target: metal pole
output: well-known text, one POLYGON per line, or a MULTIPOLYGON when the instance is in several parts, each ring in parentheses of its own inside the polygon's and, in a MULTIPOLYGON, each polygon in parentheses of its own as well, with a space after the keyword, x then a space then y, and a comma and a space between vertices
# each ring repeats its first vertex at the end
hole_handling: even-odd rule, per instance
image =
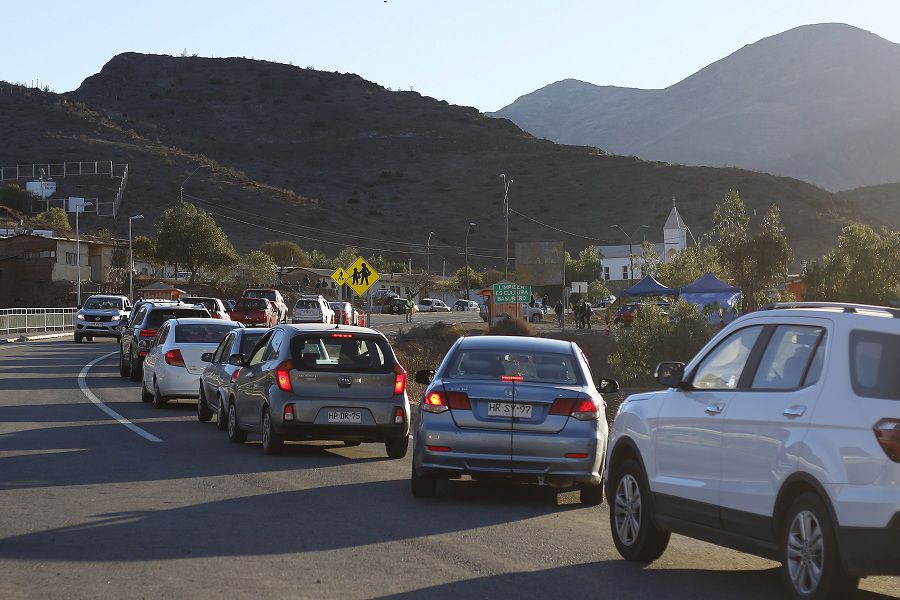
POLYGON ((465 239, 465 267, 466 289, 466 301, 470 300, 470 281, 469 272, 468 249, 468 237, 471 231, 475 226, 475 223, 469 223, 466 234, 465 239))
POLYGON ((509 255, 508 251, 509 235, 509 214, 508 191, 510 186, 514 180, 512 179, 507 179, 506 174, 500 174, 500 177, 504 185, 504 201, 503 199, 505 218, 505 242, 504 265, 504 279, 508 281, 509 277, 508 272, 508 261, 509 255))
MULTIPOLYGON (((179 204, 183 204, 183 189, 188 180, 201 168, 211 168, 211 165, 200 165, 193 170, 185 179, 182 183, 179 190, 179 204)), ((176 280, 177 278, 177 272, 176 274, 176 280)))
POLYGON ((80 204, 76 204, 76 259, 77 281, 77 298, 76 305, 79 309, 81 306, 81 288, 80 241, 79 218, 80 208, 80 204))
POLYGON ((133 219, 129 218, 129 291, 129 300, 133 303, 134 299, 133 292, 133 283, 134 261, 132 238, 132 223, 133 219))
POLYGON ((431 237, 435 234, 432 230, 428 236, 426 246, 426 273, 430 274, 430 243, 431 237))

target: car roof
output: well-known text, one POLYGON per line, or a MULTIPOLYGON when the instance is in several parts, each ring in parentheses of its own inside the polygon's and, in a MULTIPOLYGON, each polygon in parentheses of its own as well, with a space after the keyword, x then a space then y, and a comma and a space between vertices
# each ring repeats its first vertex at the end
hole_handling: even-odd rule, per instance
POLYGON ((319 323, 307 323, 305 324, 290 324, 280 325, 285 329, 297 331, 303 333, 350 333, 371 334, 383 336, 382 332, 366 327, 348 325, 341 325, 337 328, 335 325, 319 323))
POLYGON ((190 317, 188 318, 171 319, 178 325, 206 325, 213 324, 217 325, 222 324, 227 324, 232 325, 236 328, 243 328, 241 323, 225 319, 203 318, 190 317))
POLYGON ((123 295, 101 294, 96 294, 89 296, 88 299, 93 298, 99 298, 120 299, 127 298, 127 297, 123 295))
MULTIPOLYGON (((239 328, 243 334, 263 334, 267 333, 271 329, 262 327, 254 327, 250 328, 246 327, 244 328, 239 328)), ((208 321, 210 319, 205 319, 208 321)))
POLYGON ((741 321, 751 317, 772 317, 776 319, 784 314, 793 317, 826 317, 845 319, 897 319, 900 324, 900 308, 844 303, 806 302, 798 302, 796 303, 780 303, 764 307, 757 311, 742 316, 741 321))
POLYGON ((524 351, 559 353, 570 353, 572 342, 554 339, 522 336, 501 336, 486 335, 482 336, 468 336, 463 338, 459 347, 469 350, 505 350, 517 352, 524 351))
POLYGON ((150 307, 149 312, 156 310, 169 310, 173 309, 194 310, 203 309, 201 310, 206 310, 204 306, 197 304, 177 303, 165 302, 158 305, 154 303, 150 307))

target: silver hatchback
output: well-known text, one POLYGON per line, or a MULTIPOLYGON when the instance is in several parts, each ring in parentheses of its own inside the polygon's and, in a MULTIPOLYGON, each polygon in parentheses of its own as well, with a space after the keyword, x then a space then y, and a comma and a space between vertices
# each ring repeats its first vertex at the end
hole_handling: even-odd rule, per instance
MULTIPOLYGON (((437 480, 469 476, 475 479, 502 479, 550 485, 562 489, 580 488, 582 503, 592 505, 602 502, 601 478, 608 431, 602 395, 596 387, 584 354, 575 343, 541 338, 496 336, 459 338, 436 371, 418 371, 415 380, 428 385, 414 424, 414 449, 411 479, 413 495, 422 497, 435 496, 437 480)), ((604 378, 599 382, 601 391, 612 394, 618 390, 618 383, 604 378)))

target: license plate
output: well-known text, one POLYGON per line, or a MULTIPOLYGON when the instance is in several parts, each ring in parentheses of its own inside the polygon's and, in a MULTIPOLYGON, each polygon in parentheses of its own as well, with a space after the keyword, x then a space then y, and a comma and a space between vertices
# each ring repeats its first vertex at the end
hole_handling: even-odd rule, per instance
POLYGON ((361 411, 329 411, 327 414, 327 419, 329 423, 342 423, 357 424, 361 423, 361 411))
POLYGON ((488 416, 496 417, 519 418, 531 418, 532 415, 533 405, 525 404, 498 402, 490 402, 488 405, 488 416))

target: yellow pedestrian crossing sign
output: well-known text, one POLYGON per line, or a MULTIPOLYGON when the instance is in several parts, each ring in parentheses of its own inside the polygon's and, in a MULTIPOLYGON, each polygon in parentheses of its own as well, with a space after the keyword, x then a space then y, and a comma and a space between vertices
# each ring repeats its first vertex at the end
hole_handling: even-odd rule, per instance
POLYGON ((356 261, 345 271, 346 284, 350 286, 359 296, 363 296, 368 289, 379 279, 379 275, 372 268, 363 257, 358 257, 356 261))
POLYGON ((348 276, 347 273, 343 267, 339 267, 332 273, 331 277, 336 283, 337 285, 341 286, 347 283, 348 276))

